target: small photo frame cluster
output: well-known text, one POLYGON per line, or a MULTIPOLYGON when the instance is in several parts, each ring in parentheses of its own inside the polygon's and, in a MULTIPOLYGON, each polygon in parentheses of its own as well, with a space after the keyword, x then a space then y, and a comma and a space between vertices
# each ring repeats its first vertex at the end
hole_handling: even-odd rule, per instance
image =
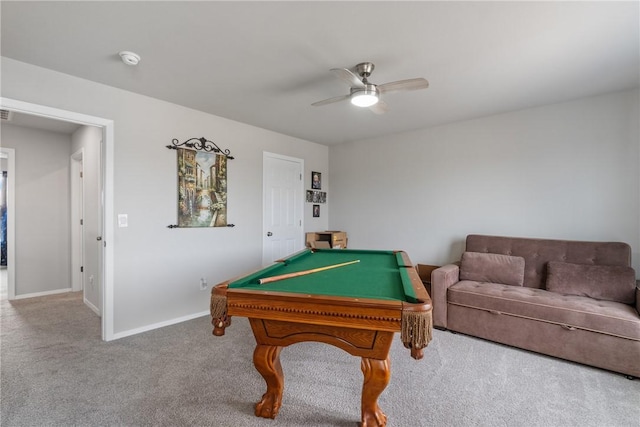
POLYGON ((312 215, 315 219, 320 217, 320 205, 317 203, 326 203, 326 192, 318 191, 322 189, 322 173, 315 171, 311 171, 311 190, 307 190, 306 195, 306 201, 309 203, 314 203, 312 207, 312 215))

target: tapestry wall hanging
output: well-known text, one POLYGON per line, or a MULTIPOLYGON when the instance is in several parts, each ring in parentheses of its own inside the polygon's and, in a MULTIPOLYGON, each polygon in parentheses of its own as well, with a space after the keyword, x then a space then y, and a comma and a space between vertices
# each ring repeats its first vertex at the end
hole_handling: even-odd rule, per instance
POLYGON ((203 138, 193 138, 180 144, 175 138, 172 146, 166 146, 177 150, 178 206, 178 224, 168 226, 172 228, 217 227, 234 226, 227 223, 227 159, 233 159, 228 150, 222 151, 214 143, 203 138))

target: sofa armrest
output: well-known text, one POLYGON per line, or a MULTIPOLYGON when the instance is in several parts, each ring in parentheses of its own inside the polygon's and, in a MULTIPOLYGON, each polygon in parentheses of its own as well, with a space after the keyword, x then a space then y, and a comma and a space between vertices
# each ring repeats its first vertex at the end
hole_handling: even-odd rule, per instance
POLYGON ((433 311, 433 318, 434 326, 437 327, 447 329, 447 288, 459 281, 459 266, 455 264, 449 264, 433 270, 431 277, 432 283, 431 283, 433 311))

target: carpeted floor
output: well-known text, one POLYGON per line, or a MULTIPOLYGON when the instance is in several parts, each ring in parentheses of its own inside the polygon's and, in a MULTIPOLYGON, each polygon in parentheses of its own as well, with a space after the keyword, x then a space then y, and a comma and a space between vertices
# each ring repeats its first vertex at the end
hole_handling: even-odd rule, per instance
MULTIPOLYGON (((252 365, 254 341, 247 319, 235 318, 225 337, 212 337, 209 318, 205 317, 107 343, 100 341, 100 320, 82 302, 80 293, 0 303, 1 425, 6 426, 283 426, 356 426, 359 420, 362 377, 359 360, 336 348, 316 343, 299 344, 284 349, 281 356, 286 381, 282 408, 276 421, 253 416, 253 404, 264 393, 264 382, 252 365)), ((388 425, 402 427, 431 426, 640 426, 640 380, 631 381, 620 375, 448 332, 436 331, 422 361, 413 361, 396 336, 391 352, 392 378, 378 403, 388 416, 388 425)))

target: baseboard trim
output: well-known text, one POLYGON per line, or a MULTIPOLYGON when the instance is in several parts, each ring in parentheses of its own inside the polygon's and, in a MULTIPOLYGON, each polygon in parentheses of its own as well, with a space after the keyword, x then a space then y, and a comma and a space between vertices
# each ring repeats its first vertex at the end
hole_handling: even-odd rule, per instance
POLYGON ((60 289, 49 291, 40 292, 20 295, 16 295, 13 299, 14 300, 31 298, 52 295, 72 292, 72 288, 66 288, 64 289, 60 289))
POLYGON ((113 334, 112 339, 114 340, 134 335, 172 325, 195 319, 201 317, 210 315, 210 310, 201 312, 157 323, 113 334))
POLYGON ((101 314, 99 309, 94 305, 86 298, 83 298, 83 300, 84 304, 88 306, 92 311, 100 317, 101 317, 101 314))

